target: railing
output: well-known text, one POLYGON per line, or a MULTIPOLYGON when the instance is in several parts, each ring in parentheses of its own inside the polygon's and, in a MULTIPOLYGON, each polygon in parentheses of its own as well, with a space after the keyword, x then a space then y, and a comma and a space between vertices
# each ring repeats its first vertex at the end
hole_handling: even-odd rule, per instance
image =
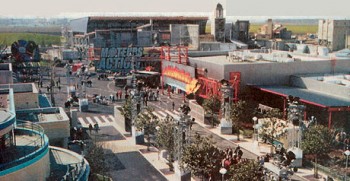
POLYGON ((324 173, 329 176, 333 177, 333 179, 341 180, 345 180, 345 175, 341 173, 340 174, 337 170, 326 167, 311 161, 306 161, 306 164, 311 165, 312 165, 313 168, 315 168, 315 164, 317 166, 318 170, 324 173))
POLYGON ((54 147, 50 146, 51 151, 55 150, 59 150, 65 152, 74 156, 79 160, 78 162, 65 165, 64 167, 58 166, 51 167, 51 172, 49 180, 69 181, 84 180, 87 178, 90 172, 90 167, 88 163, 84 158, 83 156, 71 151, 56 147, 54 147))
POLYGON ((25 140, 25 144, 20 144, 22 145, 17 144, 11 147, 1 151, 0 156, 0 171, 5 170, 23 163, 31 160, 43 153, 47 150, 48 146, 48 139, 44 133, 44 129, 41 126, 31 122, 19 121, 17 119, 17 124, 15 129, 16 143, 19 141, 16 139, 21 139, 20 136, 27 136, 31 138, 25 140))

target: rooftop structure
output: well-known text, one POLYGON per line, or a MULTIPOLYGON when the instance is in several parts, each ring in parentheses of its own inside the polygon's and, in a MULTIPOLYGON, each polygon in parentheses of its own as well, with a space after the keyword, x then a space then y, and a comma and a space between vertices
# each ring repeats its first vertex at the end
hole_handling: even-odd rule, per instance
POLYGON ((0 84, 12 84, 13 82, 13 77, 12 64, 8 63, 4 63, 0 64, 0 84))
POLYGON ((325 20, 319 20, 318 31, 318 41, 319 45, 327 46, 331 51, 335 51, 340 50, 346 48, 347 44, 347 40, 346 38, 350 31, 350 20, 334 20, 329 19, 325 20))

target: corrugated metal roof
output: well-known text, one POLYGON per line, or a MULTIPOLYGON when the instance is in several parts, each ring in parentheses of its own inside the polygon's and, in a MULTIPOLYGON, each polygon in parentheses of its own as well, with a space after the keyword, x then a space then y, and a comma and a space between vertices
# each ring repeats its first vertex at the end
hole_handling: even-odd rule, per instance
POLYGON ((133 17, 127 16, 108 16, 110 17, 104 16, 93 16, 88 18, 90 19, 88 20, 151 20, 149 19, 156 20, 193 20, 208 20, 208 17, 203 17, 197 16, 199 17, 192 16, 194 17, 186 16, 137 16, 133 17))
POLYGON ((346 107, 350 106, 350 99, 343 97, 338 97, 323 93, 301 88, 284 86, 252 86, 258 88, 263 91, 274 93, 278 95, 285 96, 291 95, 295 97, 299 97, 302 102, 308 103, 316 105, 323 107, 346 107))

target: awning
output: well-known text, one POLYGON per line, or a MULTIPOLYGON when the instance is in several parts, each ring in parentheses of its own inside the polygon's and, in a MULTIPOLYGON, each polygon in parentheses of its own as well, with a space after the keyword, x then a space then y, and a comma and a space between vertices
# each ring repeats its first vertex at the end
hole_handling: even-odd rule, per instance
POLYGON ((135 73, 143 74, 156 75, 160 75, 160 73, 159 72, 151 71, 138 71, 135 73))
POLYGON ((264 92, 267 92, 272 94, 279 95, 286 98, 290 95, 295 97, 299 97, 301 102, 312 105, 325 108, 336 107, 350 107, 350 99, 345 97, 338 97, 323 93, 301 88, 285 86, 268 86, 250 85, 251 87, 256 88, 264 92))

